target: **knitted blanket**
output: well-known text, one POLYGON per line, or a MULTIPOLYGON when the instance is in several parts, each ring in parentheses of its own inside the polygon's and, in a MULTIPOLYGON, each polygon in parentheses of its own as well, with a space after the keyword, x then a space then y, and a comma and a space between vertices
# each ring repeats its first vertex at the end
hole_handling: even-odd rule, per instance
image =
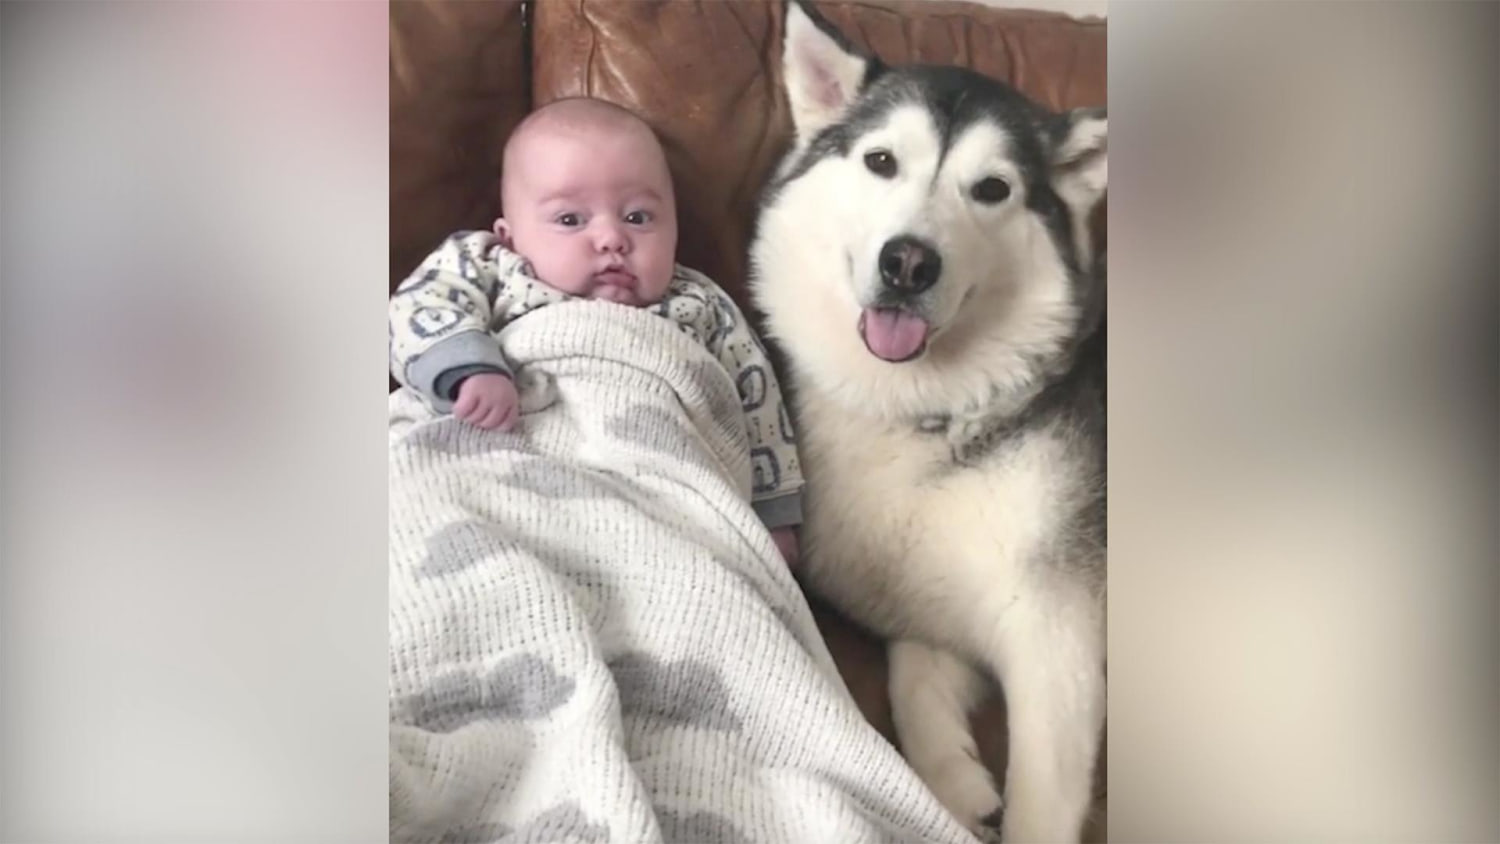
POLYGON ((392 841, 784 842, 971 841, 855 707, 818 633, 804 599, 749 504, 750 470, 742 413, 733 383, 711 356, 667 319, 609 303, 576 301, 543 308, 506 328, 500 341, 508 359, 517 363, 525 413, 515 433, 484 431, 435 413, 415 394, 398 390, 390 404, 390 832, 392 841))

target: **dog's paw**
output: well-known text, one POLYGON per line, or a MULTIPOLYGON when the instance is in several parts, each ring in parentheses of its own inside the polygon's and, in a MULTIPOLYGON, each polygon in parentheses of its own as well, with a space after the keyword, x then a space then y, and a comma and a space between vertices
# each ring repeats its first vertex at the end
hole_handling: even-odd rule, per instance
POLYGON ((977 823, 969 828, 983 844, 1002 844, 1002 829, 1004 813, 1003 805, 978 819, 977 823))
POLYGON ((1025 844, 1029 842, 1080 842, 1082 834, 1081 819, 1066 812, 1059 812, 1054 804, 1045 801, 1027 800, 1016 801, 1012 800, 999 818, 1000 835, 998 840, 1007 844, 1025 844))
POLYGON ((960 759, 951 760, 937 775, 928 780, 929 787, 940 803, 974 835, 988 844, 1000 841, 999 819, 1003 816, 1001 799, 987 770, 976 760, 966 755, 960 759))

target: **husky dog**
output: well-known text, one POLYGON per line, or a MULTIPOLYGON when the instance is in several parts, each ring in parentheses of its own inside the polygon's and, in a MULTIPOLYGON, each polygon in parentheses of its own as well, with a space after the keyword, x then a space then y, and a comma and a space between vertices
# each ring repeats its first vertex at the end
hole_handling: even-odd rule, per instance
POLYGON ((906 758, 943 804, 980 837, 1008 842, 1078 841, 1087 816, 1105 712, 1105 474, 1103 256, 1090 239, 1089 219, 1107 186, 1106 118, 1102 109, 1053 114, 996 80, 953 66, 888 66, 858 50, 815 12, 794 0, 787 8, 782 75, 796 136, 764 193, 751 252, 751 288, 769 336, 786 361, 807 481, 804 583, 857 621, 888 637, 893 721, 906 758), (989 686, 986 677, 998 680, 1005 694, 1010 736, 1004 800, 978 756, 967 716, 989 686))

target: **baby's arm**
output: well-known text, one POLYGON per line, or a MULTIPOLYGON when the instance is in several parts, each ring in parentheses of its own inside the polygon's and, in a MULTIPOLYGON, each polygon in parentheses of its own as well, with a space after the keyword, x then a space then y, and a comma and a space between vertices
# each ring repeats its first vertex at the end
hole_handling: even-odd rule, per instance
MULTIPOLYGON (((496 242, 491 232, 472 232, 451 236, 398 287, 389 304, 391 371, 398 382, 422 394, 437 412, 453 411, 455 415, 477 424, 489 419, 496 408, 507 403, 513 416, 516 395, 510 368, 490 332, 494 301, 501 283, 491 251, 496 242), (476 380, 475 376, 486 374, 501 377, 476 380)), ((504 416, 493 418, 489 427, 503 423, 504 416)))
MULTIPOLYGON (((755 488, 752 495, 752 505, 770 532, 783 558, 790 568, 796 569, 801 559, 797 529, 803 521, 802 506, 802 488, 804 484, 789 419, 789 413, 767 358, 765 366, 769 375, 767 388, 768 402, 774 410, 769 416, 776 418, 774 433, 758 442, 752 433, 751 454, 755 488)), ((768 415, 757 410, 747 410, 747 431, 770 431, 771 422, 768 415)))
POLYGON ((723 291, 713 287, 713 293, 720 299, 721 313, 733 319, 713 349, 736 383, 745 416, 753 473, 752 504, 789 564, 795 566, 798 556, 796 527, 802 523, 802 489, 804 485, 790 416, 774 369, 764 347, 737 306, 723 291))

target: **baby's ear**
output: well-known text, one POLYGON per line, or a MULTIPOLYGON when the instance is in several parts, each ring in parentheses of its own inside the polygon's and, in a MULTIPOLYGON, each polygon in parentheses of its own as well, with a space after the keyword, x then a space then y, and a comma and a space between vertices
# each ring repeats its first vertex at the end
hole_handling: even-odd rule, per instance
POLYGON ((512 242, 510 226, 503 217, 495 220, 492 227, 494 233, 503 247, 511 248, 512 242))

